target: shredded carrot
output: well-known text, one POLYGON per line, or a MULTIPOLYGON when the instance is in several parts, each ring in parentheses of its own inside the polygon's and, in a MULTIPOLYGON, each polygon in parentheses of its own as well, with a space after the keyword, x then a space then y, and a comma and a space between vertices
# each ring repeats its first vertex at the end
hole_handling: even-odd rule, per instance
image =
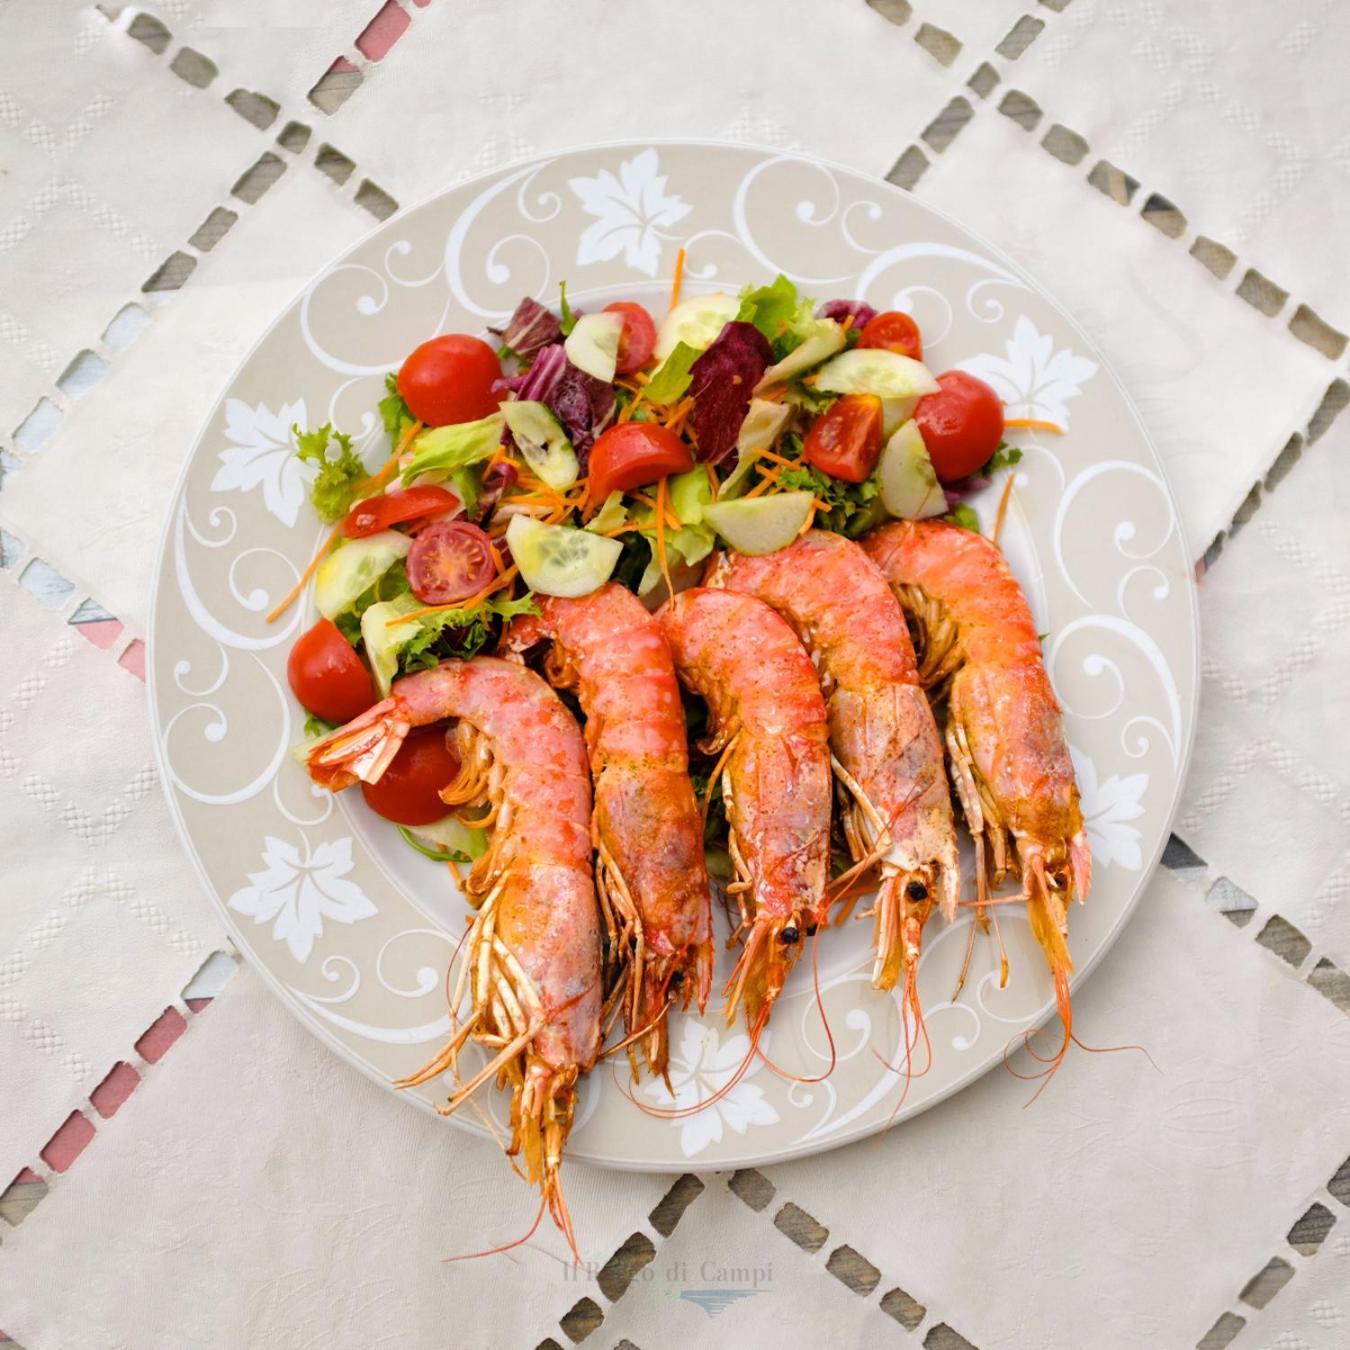
POLYGON ((694 401, 692 397, 686 397, 678 402, 666 415, 665 424, 666 428, 672 431, 678 432, 694 408, 694 401))
POLYGON ((771 386, 756 393, 755 397, 764 401, 775 402, 782 401, 787 391, 786 383, 771 386))
POLYGON ((471 608, 481 603, 497 591, 510 584, 518 573, 518 567, 513 565, 481 591, 472 597, 450 603, 428 606, 387 621, 386 626, 392 626, 421 618, 434 613, 471 608))
POLYGON ((464 879, 454 859, 447 859, 447 865, 456 882, 457 887, 463 890, 464 879))
POLYGON ((1015 481, 1015 475, 1008 473, 997 511, 992 539, 996 547, 998 544, 1015 481))
POLYGON ((1019 428, 1045 431, 1059 435, 1064 434, 1064 428, 1052 422, 1034 419, 1005 419, 1004 428, 1019 428))
POLYGON ((665 529, 667 477, 663 476, 658 480, 655 517, 656 521, 655 535, 657 556, 669 597, 674 595, 669 569, 665 543, 665 529))
POLYGON ((295 600, 303 590, 330 549, 342 532, 343 521, 335 525, 317 551, 293 588, 281 602, 266 616, 266 623, 274 622, 295 600))
POLYGON ((678 303, 680 298, 685 260, 685 249, 681 247, 676 256, 669 306, 672 311, 678 303))
POLYGON ((817 510, 821 507, 821 503, 813 499, 811 506, 806 519, 795 537, 800 538, 806 534, 812 527, 817 510))
POLYGON ((791 460, 767 449, 761 449, 756 452, 758 457, 767 459, 784 467, 791 468, 798 468, 802 467, 800 462, 791 460))
POLYGON ((709 483, 712 501, 716 501, 720 491, 720 485, 715 468, 709 461, 704 465, 709 483))
POLYGON ((761 481, 745 495, 746 499, 755 497, 766 491, 772 486, 776 486, 781 470, 765 470, 761 481))
POLYGON ((847 313, 841 323, 841 330, 846 335, 854 323, 855 317, 854 313, 847 313))
POLYGON ((489 551, 495 567, 498 573, 502 573, 505 569, 501 555, 495 544, 489 543, 489 551))

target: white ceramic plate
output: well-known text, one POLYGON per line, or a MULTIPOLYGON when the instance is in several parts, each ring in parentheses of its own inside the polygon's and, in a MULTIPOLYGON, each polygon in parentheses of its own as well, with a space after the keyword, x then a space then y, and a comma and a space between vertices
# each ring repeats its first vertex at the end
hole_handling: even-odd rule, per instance
MULTIPOLYGON (((1004 547, 1031 600, 1074 754, 1097 869, 1089 903, 1072 911, 1070 946, 1081 981, 1106 951, 1133 908, 1167 838, 1192 739, 1197 683, 1197 628, 1191 567, 1160 465, 1122 391, 1083 335, 1034 282, 966 231, 895 188, 811 159, 715 144, 647 143, 583 149, 493 173, 390 219, 313 281, 264 336, 225 390, 193 452, 172 505, 155 592, 150 686, 164 779, 180 832, 238 945, 307 1027, 383 1084, 426 1061, 447 1032, 444 971, 467 910, 441 867, 416 855, 351 792, 335 798, 314 788, 286 751, 302 737, 304 715, 288 691, 284 667, 293 638, 314 619, 310 596, 272 626, 263 617, 292 585, 322 538, 288 428, 330 421, 354 434, 371 466, 388 454, 375 409, 385 374, 425 337, 499 323, 526 293, 554 303, 560 278, 583 306, 632 296, 662 314, 678 247, 686 247, 685 293, 763 282, 783 270, 809 295, 855 297, 915 314, 934 370, 963 366, 993 383, 1013 415, 1055 421, 1067 435, 1017 435, 1024 452, 1004 547)), ((836 1072, 821 1084, 790 1084, 759 1063, 714 1106, 675 1122, 643 1114, 619 1091, 623 1062, 602 1064, 583 1086, 569 1156, 627 1168, 712 1169, 782 1160, 854 1140, 885 1125, 897 1097, 898 1005, 870 987, 866 923, 826 933, 819 952, 825 1003, 840 1053, 836 1072)), ((1009 1042, 1052 1011, 1052 984, 1019 905, 1000 910, 1013 974, 1000 991, 993 945, 980 940, 962 997, 950 998, 971 920, 929 922, 919 984, 935 1052, 931 1071, 914 1080, 900 1117, 917 1113, 999 1063, 1009 1042)), ((711 1007, 707 1018, 674 1017, 671 1070, 680 1106, 699 1102, 725 1082, 748 1048, 744 1030, 723 1028, 711 1007)), ((804 961, 775 1010, 768 1049, 776 1063, 808 1077, 824 1064, 824 1040, 804 961)), ((434 1083, 407 1097, 426 1107, 446 1091, 434 1083)), ((642 1100, 669 1105, 664 1086, 643 1084, 642 1100)), ((507 1098, 487 1093, 483 1104, 504 1123, 507 1098)), ((470 1112, 455 1123, 481 1130, 470 1112)))

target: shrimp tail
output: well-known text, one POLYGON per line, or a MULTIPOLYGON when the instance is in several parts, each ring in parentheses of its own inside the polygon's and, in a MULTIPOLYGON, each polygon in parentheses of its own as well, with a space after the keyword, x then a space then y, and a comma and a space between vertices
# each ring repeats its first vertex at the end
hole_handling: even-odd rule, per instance
POLYGON ((411 727, 395 699, 387 698, 310 747, 304 761, 314 781, 329 790, 338 791, 358 781, 377 783, 396 755, 411 727))

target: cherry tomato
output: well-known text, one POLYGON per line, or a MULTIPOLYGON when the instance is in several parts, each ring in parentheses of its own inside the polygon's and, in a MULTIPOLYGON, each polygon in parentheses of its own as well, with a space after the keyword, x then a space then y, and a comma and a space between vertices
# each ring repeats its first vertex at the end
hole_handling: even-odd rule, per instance
POLYGON ((481 528, 465 520, 438 521, 417 534, 407 556, 407 568, 410 586, 415 595, 427 605, 449 604, 477 595, 493 578, 496 571, 489 538, 481 528))
POLYGON ((886 311, 875 316, 862 327, 857 346, 865 348, 883 348, 917 360, 922 360, 922 341, 920 331, 916 323, 909 315, 898 311, 886 311))
POLYGON ((450 809, 440 799, 439 792, 454 780, 460 768, 459 755, 448 745, 445 727, 431 726, 410 731, 393 760, 376 783, 362 783, 363 796, 370 807, 386 819, 408 826, 428 825, 444 817, 450 809))
POLYGON ((869 477, 877 463, 883 444, 883 414, 881 400, 873 395, 852 394, 841 397, 814 421, 806 436, 803 448, 803 459, 833 477, 852 483, 860 483, 869 477))
POLYGON ((590 452, 588 489, 590 501, 601 502, 614 490, 624 491, 654 482, 665 476, 690 471, 694 464, 692 450, 673 431, 655 424, 631 421, 608 428, 596 441, 590 452))
POLYGON ((623 316, 624 324, 620 338, 616 371, 620 374, 627 374, 641 369, 650 358, 655 345, 657 333, 654 322, 645 308, 636 302, 620 301, 605 306, 605 312, 619 313, 623 316))
POLYGON ((921 398, 916 408, 915 417, 939 480, 945 483, 957 482, 975 472, 994 454, 1003 436, 1004 426, 1003 405, 995 391, 985 382, 959 369, 938 376, 939 391, 921 398))
POLYGON ((434 485, 424 485, 403 490, 382 494, 357 502, 350 510, 344 523, 343 531, 347 538, 358 538, 388 529, 393 525, 452 511, 460 506, 459 499, 447 489, 434 485))
POLYGON ((405 360, 397 378, 398 391, 415 417, 431 427, 477 420, 495 412, 501 400, 491 387, 502 375, 500 361, 493 349, 480 339, 462 334, 449 334, 434 338, 416 348, 405 360))
POLYGON ((327 722, 339 724, 350 720, 376 703, 376 692, 369 670, 332 621, 325 618, 320 620, 297 640, 289 655, 287 672, 292 691, 307 711, 327 722))

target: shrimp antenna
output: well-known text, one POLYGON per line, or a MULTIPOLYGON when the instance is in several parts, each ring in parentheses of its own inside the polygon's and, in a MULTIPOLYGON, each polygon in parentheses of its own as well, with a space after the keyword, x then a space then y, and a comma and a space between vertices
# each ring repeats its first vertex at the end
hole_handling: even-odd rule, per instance
POLYGON ((620 1050, 625 1049, 641 1039, 658 1026, 666 1015, 671 1006, 673 1000, 668 999, 659 1012, 652 1017, 645 1025, 632 1032, 620 1041, 602 1051, 598 1057, 602 1059, 607 1058, 620 1050))
POLYGON ((801 1084, 813 1084, 826 1080, 833 1072, 837 1063, 837 1053, 835 1043, 826 1013, 819 979, 818 960, 818 943, 823 924, 818 924, 812 936, 812 967, 815 998, 829 1047, 829 1067, 822 1073, 815 1076, 801 1076, 792 1074, 782 1069, 761 1049, 757 1049, 758 1056, 770 1070, 785 1080, 801 1084))
POLYGON ((734 1074, 725 1084, 710 1096, 685 1108, 665 1108, 648 1106, 639 1101, 621 1084, 619 1090, 643 1113, 656 1118, 672 1120, 681 1119, 700 1112, 725 1097, 743 1078, 756 1057, 760 1038, 767 1023, 772 1004, 766 1002, 760 1011, 751 1029, 750 1047, 734 1074))
POLYGON ((891 1064, 874 1049, 873 1054, 892 1072, 904 1075, 904 1084, 900 1096, 887 1121, 887 1129, 894 1122, 906 1099, 914 1078, 923 1076, 931 1069, 933 1062, 933 1050, 917 991, 917 961, 911 962, 907 971, 901 1001, 901 1021, 904 1056, 903 1066, 891 1064), (925 1067, 916 1073, 913 1068, 913 1053, 918 1047, 921 1038, 925 1048, 925 1067), (911 1012, 913 1017, 914 1035, 912 1041, 909 1034, 911 1012))
POLYGON ((1058 1012, 1065 1031, 1058 1050, 1050 1056, 1042 1056, 1031 1049, 1031 1040, 1038 1033, 1034 1030, 1021 1033, 1021 1048, 1025 1048, 1032 1057, 1047 1067, 1032 1073, 1023 1073, 1014 1068, 1009 1059, 1010 1050, 1020 1038, 1014 1036, 1004 1054, 1005 1066, 1013 1076, 1023 1081, 1040 1081, 1040 1085, 1024 1105, 1024 1110, 1036 1101, 1060 1067, 1074 1038, 1072 1028, 1072 1008, 1067 969, 1060 961, 1053 961, 1052 966, 1058 1012))
MULTIPOLYGON (((443 1258, 444 1263, 478 1259, 511 1250, 529 1241, 538 1229, 549 1203, 549 1196, 543 1195, 537 1212, 532 1224, 525 1234, 514 1240, 477 1252, 443 1258)), ((577 1254, 574 1240, 569 1236, 569 1243, 579 1264, 581 1259, 577 1254)))

